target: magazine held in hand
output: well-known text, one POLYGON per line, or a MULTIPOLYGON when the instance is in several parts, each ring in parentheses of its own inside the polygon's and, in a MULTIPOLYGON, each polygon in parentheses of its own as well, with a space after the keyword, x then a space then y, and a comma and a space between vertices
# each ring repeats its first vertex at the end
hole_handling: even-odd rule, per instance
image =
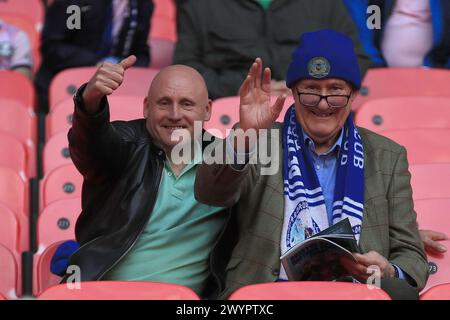
POLYGON ((344 279, 352 276, 348 270, 358 263, 351 253, 354 252, 359 253, 358 246, 348 219, 344 219, 319 233, 304 241, 299 243, 293 247, 280 258, 289 280, 294 281, 330 281, 344 279))

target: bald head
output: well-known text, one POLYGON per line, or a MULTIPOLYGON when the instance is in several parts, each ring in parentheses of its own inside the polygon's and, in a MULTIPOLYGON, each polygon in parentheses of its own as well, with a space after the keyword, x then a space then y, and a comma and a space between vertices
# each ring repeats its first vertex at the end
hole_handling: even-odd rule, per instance
POLYGON ((144 116, 147 121, 147 127, 151 135, 158 145, 162 146, 166 151, 172 148, 177 142, 170 138, 175 129, 185 129, 189 131, 191 137, 197 138, 194 128, 195 122, 201 122, 202 127, 204 121, 208 121, 211 114, 211 101, 208 97, 207 87, 203 78, 196 70, 190 67, 182 65, 175 65, 164 68, 160 71, 153 80, 149 89, 148 95, 144 102, 144 116))
POLYGON ((160 90, 162 86, 169 84, 178 89, 191 91, 193 94, 206 101, 208 100, 208 92, 205 81, 202 76, 198 71, 191 67, 183 65, 172 65, 162 69, 155 77, 152 82, 149 89, 148 94, 149 99, 151 95, 160 90))

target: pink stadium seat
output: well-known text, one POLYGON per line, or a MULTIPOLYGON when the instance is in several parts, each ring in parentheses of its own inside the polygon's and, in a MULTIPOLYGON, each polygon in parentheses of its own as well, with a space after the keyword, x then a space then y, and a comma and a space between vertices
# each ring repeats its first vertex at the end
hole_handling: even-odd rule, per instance
MULTIPOLYGON (((56 75, 51 84, 49 89, 50 111, 60 102, 73 96, 79 86, 89 81, 96 71, 98 69, 94 67, 81 67, 79 68, 73 68, 65 70, 56 75)), ((159 70, 149 68, 145 68, 133 67, 127 71, 124 81, 120 87, 115 92, 116 95, 146 97, 151 82, 159 70)))
POLYGON ((61 279, 60 277, 51 273, 50 270, 51 260, 53 256, 60 244, 65 241, 60 241, 55 243, 54 243, 48 247, 42 252, 39 252, 34 255, 33 264, 33 295, 37 296, 44 290, 52 286, 60 284, 61 279))
POLYGON ((423 294, 421 295, 420 300, 450 300, 450 283, 445 283, 447 284, 443 284, 435 286, 430 289, 423 294))
POLYGON ((62 165, 73 164, 72 159, 71 161, 68 145, 67 132, 61 132, 56 134, 48 140, 44 147, 43 154, 43 165, 44 177, 48 174, 54 169, 62 165))
POLYGON ((19 222, 17 217, 13 211, 5 205, 0 203, 0 245, 4 246, 8 249, 13 252, 19 252, 19 243, 21 232, 19 222))
POLYGON ((8 249, 0 244, 0 294, 4 295, 7 299, 16 299, 19 295, 18 289, 20 288, 20 280, 18 267, 13 253, 8 249))
POLYGON ((67 199, 80 197, 82 188, 83 178, 73 164, 66 165, 60 166, 50 172, 41 182, 41 210, 53 202, 53 201, 67 199))
POLYGON ((450 138, 450 128, 446 129, 420 129, 398 130, 387 130, 382 132, 382 135, 388 137, 406 148, 409 164, 428 163, 450 163, 450 138))
POLYGON ((33 24, 38 32, 42 29, 42 25, 44 20, 44 8, 41 0, 2 0, 0 3, 0 12, 3 14, 8 14, 10 13, 20 15, 33 24))
POLYGON ((34 100, 35 99, 34 92, 34 88, 32 82, 26 77, 24 75, 14 71, 0 70, 0 97, 3 99, 10 99, 15 100, 28 108, 28 109, 33 110, 34 100))
POLYGON ((41 213, 38 219, 37 230, 38 251, 41 252, 46 248, 56 242, 75 238, 75 224, 81 212, 81 198, 73 198, 71 199, 66 199, 55 201, 48 205, 41 213))
POLYGON ((450 92, 448 89, 448 84, 450 81, 450 71, 445 69, 429 68, 376 68, 369 69, 363 80, 362 87, 359 94, 352 105, 353 110, 357 110, 362 105, 368 101, 374 99, 392 97, 425 96, 440 97, 450 97, 450 92))
POLYGON ((149 282, 115 281, 96 281, 94 282, 81 282, 81 289, 69 289, 66 284, 59 285, 51 287, 44 291, 38 298, 41 300, 199 300, 199 297, 190 289, 180 285, 167 283, 149 282))
POLYGON ((5 167, 0 167, 0 202, 6 205, 17 215, 21 215, 28 216, 28 189, 27 182, 22 179, 15 171, 9 168, 5 167))
MULTIPOLYGON (((446 198, 415 200, 414 204, 417 215, 418 224, 420 229, 431 230, 442 232, 450 236, 450 220, 448 215, 448 211, 450 207, 450 197, 446 198)), ((430 271, 429 279, 423 291, 424 292, 436 285, 444 283, 450 283, 450 256, 449 251, 443 254, 439 254, 434 252, 427 252, 430 271)), ((442 241, 443 246, 444 244, 450 251, 450 240, 442 241)))
MULTIPOLYGON (((119 120, 123 120, 127 121, 143 117, 143 97, 131 96, 120 96, 115 94, 108 97, 110 108, 110 121, 119 120)), ((66 132, 71 128, 72 122, 72 117, 74 108, 73 99, 66 99, 55 106, 49 114, 47 118, 47 140, 51 137, 60 132, 66 132)))
POLYGON ((24 179, 26 178, 27 161, 26 156, 26 152, 22 143, 16 138, 8 133, 4 133, 0 131, 0 150, 6 151, 8 152, 0 152, 0 166, 7 167, 13 169, 17 173, 24 179))
POLYGON ((369 289, 366 284, 356 284, 344 282, 308 282, 279 282, 255 284, 242 287, 234 292, 229 298, 229 300, 391 300, 388 294, 380 289, 369 289))
POLYGON ((172 65, 173 61, 173 56, 175 47, 175 43, 171 40, 156 38, 150 38, 149 42, 151 54, 151 62, 150 66, 155 69, 161 69, 168 66, 172 65))
MULTIPOLYGON (((226 131, 227 129, 231 129, 239 120, 239 107, 240 99, 237 95, 232 97, 227 97, 214 100, 213 103, 212 114, 211 119, 204 124, 205 129, 209 131, 210 133, 222 138, 227 136, 226 131)), ((279 122, 283 122, 285 113, 290 106, 295 102, 292 96, 288 96, 285 102, 283 109, 281 113, 277 120, 279 122)), ((274 96, 270 98, 272 104, 275 102, 277 97, 274 96)))
MULTIPOLYGON (((37 134, 37 119, 31 109, 27 109, 23 103, 9 98, 0 98, 0 130, 9 133, 18 139, 24 146, 27 152, 27 164, 26 171, 28 177, 34 177, 36 174, 36 156, 37 134)), ((1 74, 0 76, 0 83, 1 81, 1 74)), ((0 86, 0 91, 2 90, 0 86)))
POLYGON ((5 298, 1 293, 0 295, 0 300, 6 300, 6 296, 5 298))
POLYGON ((411 174, 411 183, 413 191, 413 197, 414 201, 425 199, 446 198, 450 198, 450 164, 430 163, 432 164, 418 164, 412 165, 408 168, 411 174))
MULTIPOLYGON (((33 22, 26 17, 13 13, 4 13, 0 11, 0 19, 16 27, 25 32, 28 36, 32 50, 33 56, 33 71, 37 71, 41 61, 41 58, 39 50, 40 44, 40 36, 39 32, 33 22)), ((1 0, 0 2, 0 8, 1 6, 1 0)))
POLYGON ((392 98, 377 99, 371 100, 362 105, 356 113, 355 121, 357 125, 376 132, 382 132, 386 130, 417 129, 440 128, 450 128, 450 97, 390 97, 392 98))
POLYGON ((151 26, 149 35, 150 39, 164 39, 169 40, 173 43, 175 43, 177 39, 176 24, 176 7, 174 1, 160 0, 154 0, 155 8, 151 20, 151 26))

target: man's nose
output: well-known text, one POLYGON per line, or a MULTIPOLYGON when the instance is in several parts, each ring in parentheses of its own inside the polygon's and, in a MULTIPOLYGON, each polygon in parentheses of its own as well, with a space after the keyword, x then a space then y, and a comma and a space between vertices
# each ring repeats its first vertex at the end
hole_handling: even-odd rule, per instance
POLYGON ((174 105, 172 106, 174 107, 170 108, 169 115, 169 119, 174 120, 180 120, 182 116, 181 110, 180 109, 178 105, 174 105))
POLYGON ((320 109, 321 109, 325 110, 329 108, 328 102, 327 102, 325 97, 324 97, 318 102, 320 103, 316 106, 320 109))

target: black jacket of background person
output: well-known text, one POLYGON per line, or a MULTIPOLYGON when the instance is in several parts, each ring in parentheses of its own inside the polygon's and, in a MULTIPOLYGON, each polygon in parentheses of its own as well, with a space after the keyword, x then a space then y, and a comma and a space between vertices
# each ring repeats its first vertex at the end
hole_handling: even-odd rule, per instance
MULTIPOLYGON (((112 0, 56 0, 47 10, 41 38, 41 46, 42 64, 36 76, 36 85, 39 96, 39 109, 47 112, 47 96, 50 83, 53 77, 59 72, 68 68, 88 66, 94 66, 104 57, 99 54, 99 48, 101 44, 104 31, 107 25, 108 14, 108 7, 112 5, 112 0), (67 28, 67 21, 70 16, 66 11, 71 4, 81 7, 81 28, 71 30, 67 28)), ((153 6, 152 0, 138 0, 138 23, 129 54, 134 54, 137 58, 136 66, 148 67, 150 63, 149 47, 147 43, 153 6)), ((122 47, 129 28, 124 27, 119 33, 119 39, 118 47, 122 47)), ((125 18, 123 26, 129 26, 125 18)))
POLYGON ((299 42, 301 33, 327 28, 341 32, 351 37, 355 43, 361 69, 364 73, 371 63, 359 42, 357 28, 342 1, 330 0, 273 0, 268 10, 264 10, 255 0, 196 0, 186 2, 179 10, 178 40, 174 56, 174 63, 185 64, 193 67, 199 71, 205 79, 211 97, 235 96, 251 65, 256 57, 261 57, 264 63, 271 68, 273 80, 285 80, 285 75, 293 53, 299 42))
MULTIPOLYGON (((77 242, 82 246, 71 256, 69 264, 79 266, 81 271, 81 281, 90 281, 99 280, 110 270, 129 252, 148 222, 156 200, 166 157, 164 151, 155 145, 146 128, 145 119, 140 119, 127 122, 121 121, 109 122, 109 107, 106 98, 102 99, 102 107, 96 115, 89 115, 85 112, 81 95, 86 85, 82 85, 75 97, 75 109, 72 127, 68 134, 70 154, 75 165, 84 178, 82 193, 82 212, 77 221, 75 230, 77 242)), ((207 147, 208 141, 203 147, 207 147)), ((67 275, 63 282, 67 281, 67 275)))

